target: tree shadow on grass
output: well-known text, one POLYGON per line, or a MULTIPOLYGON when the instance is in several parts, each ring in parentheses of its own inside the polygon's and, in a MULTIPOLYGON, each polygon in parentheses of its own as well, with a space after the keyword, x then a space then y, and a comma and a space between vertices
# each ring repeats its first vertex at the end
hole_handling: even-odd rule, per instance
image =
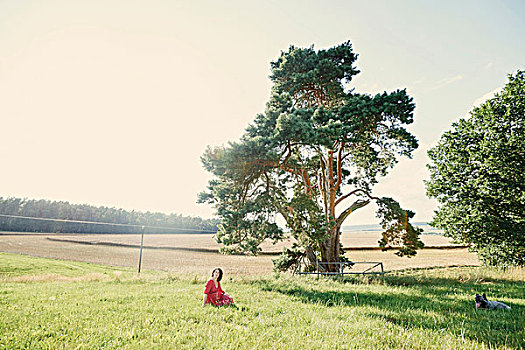
MULTIPOLYGON (((495 311, 481 310, 475 311, 474 294, 478 292, 486 292, 487 286, 480 286, 473 283, 461 283, 451 278, 419 276, 389 276, 385 278, 381 278, 374 282, 382 285, 386 292, 376 292, 377 288, 373 288, 369 291, 363 291, 363 288, 355 288, 352 284, 363 284, 355 279, 342 279, 340 287, 330 290, 325 286, 312 283, 305 286, 305 279, 291 280, 267 280, 253 281, 252 283, 262 290, 283 294, 301 302, 329 307, 338 306, 359 308, 364 315, 408 329, 427 329, 433 332, 446 332, 457 338, 463 338, 487 345, 505 346, 518 349, 525 346, 523 342, 525 311, 520 305, 512 305, 512 311, 499 310, 495 311)), ((492 293, 499 291, 510 298, 523 299, 524 295, 523 283, 503 281, 490 285, 492 293)))
POLYGON ((481 294, 485 293, 494 297, 523 298, 525 290, 525 284, 524 282, 484 277, 467 281, 461 281, 455 278, 420 276, 384 276, 378 281, 386 286, 403 287, 420 290, 426 294, 438 296, 455 295, 459 293, 466 295, 471 295, 474 301, 474 294, 481 294))
MULTIPOLYGON (((507 279, 483 276, 469 275, 468 270, 465 274, 468 276, 441 277, 418 274, 421 271, 433 271, 438 273, 442 270, 447 270, 452 267, 436 267, 434 268, 412 269, 403 270, 398 272, 409 272, 409 274, 390 275, 378 276, 379 279, 391 285, 408 286, 420 285, 422 283, 433 286, 438 285, 470 286, 479 287, 479 285, 488 284, 507 286, 511 285, 515 285, 518 287, 525 288, 525 281, 515 281, 507 279)), ((461 266, 464 267, 479 267, 477 266, 461 266)))

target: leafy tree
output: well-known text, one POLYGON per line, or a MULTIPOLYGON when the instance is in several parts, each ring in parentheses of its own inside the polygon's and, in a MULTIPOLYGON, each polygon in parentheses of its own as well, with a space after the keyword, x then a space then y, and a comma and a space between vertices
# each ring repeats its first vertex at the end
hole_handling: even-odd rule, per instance
MULTIPOLYGON (((316 51, 312 48, 297 48, 292 46, 271 64, 272 91, 264 113, 258 115, 240 140, 221 147, 209 147, 201 158, 204 167, 215 176, 209 183, 208 190, 200 194, 199 201, 214 204, 221 221, 217 239, 228 246, 227 251, 257 253, 263 239, 281 240, 284 236, 283 231, 275 224, 276 216, 281 215, 298 244, 295 250, 285 250, 289 257, 282 267, 290 267, 299 257, 306 256, 314 263, 317 253, 321 262, 327 263, 341 261, 340 227, 352 213, 374 201, 382 204, 378 213, 383 219, 385 230, 381 244, 384 248, 396 242, 404 246, 399 255, 412 255, 423 245, 417 237, 421 230, 412 227, 408 220, 414 214, 402 210, 394 199, 374 197, 372 190, 379 176, 384 176, 397 161, 398 156, 410 156, 418 141, 403 127, 413 122, 414 105, 404 89, 373 96, 355 93, 346 86, 359 71, 353 65, 358 56, 353 51, 350 41, 329 49, 316 51)), ((334 264, 324 264, 319 268, 333 271, 338 267, 334 264)))
POLYGON ((525 132, 524 128, 525 108, 525 72, 519 70, 514 76, 510 75, 509 80, 503 91, 473 110, 468 118, 462 119, 452 125, 452 130, 443 134, 438 144, 428 152, 432 163, 428 165, 431 175, 426 185, 428 195, 437 199, 441 205, 434 217, 432 225, 443 229, 446 235, 460 242, 469 244, 485 263, 491 265, 525 265, 525 132))

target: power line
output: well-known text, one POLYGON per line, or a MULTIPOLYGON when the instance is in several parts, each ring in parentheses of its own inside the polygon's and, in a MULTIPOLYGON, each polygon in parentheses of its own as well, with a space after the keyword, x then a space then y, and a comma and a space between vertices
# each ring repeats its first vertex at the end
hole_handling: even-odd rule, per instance
POLYGON ((187 231, 205 233, 216 233, 216 231, 196 229, 179 228, 175 227, 151 226, 147 225, 127 224, 110 223, 102 222, 85 221, 79 220, 59 219, 49 218, 35 217, 23 216, 4 214, 0 214, 0 217, 35 220, 44 221, 60 222, 69 223, 89 224, 100 225, 108 225, 128 227, 145 228, 149 228, 170 230, 187 231))

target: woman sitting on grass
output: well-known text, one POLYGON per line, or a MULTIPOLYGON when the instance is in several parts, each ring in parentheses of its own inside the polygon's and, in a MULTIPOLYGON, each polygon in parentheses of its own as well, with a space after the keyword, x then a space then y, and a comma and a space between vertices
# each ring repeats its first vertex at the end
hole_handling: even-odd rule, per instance
POLYGON ((202 307, 209 303, 215 306, 229 306, 233 304, 233 298, 224 292, 221 288, 220 282, 223 275, 223 271, 219 268, 215 268, 212 272, 212 278, 207 282, 204 293, 203 302, 202 307))

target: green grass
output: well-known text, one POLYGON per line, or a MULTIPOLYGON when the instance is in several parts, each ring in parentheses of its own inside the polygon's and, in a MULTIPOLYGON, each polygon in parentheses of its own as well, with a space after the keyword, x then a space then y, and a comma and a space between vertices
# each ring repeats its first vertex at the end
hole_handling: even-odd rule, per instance
POLYGON ((57 260, 20 255, 0 252, 0 278, 6 278, 20 276, 41 276, 58 275, 66 277, 80 277, 89 274, 94 274, 111 275, 117 272, 124 272, 128 273, 134 271, 126 268, 99 265, 81 262, 77 262, 65 260, 57 260))
POLYGON ((524 349, 525 289, 523 268, 505 271, 483 268, 453 268, 407 271, 381 277, 367 278, 363 277, 336 279, 285 275, 233 280, 226 276, 222 286, 236 300, 236 307, 224 308, 200 307, 206 276, 172 276, 147 271, 139 279, 131 270, 88 264, 34 258, 0 253, 0 349, 219 349, 492 349, 524 349), (490 298, 497 299, 513 306, 511 311, 474 311, 474 293, 484 293, 490 298), (105 277, 97 279, 81 277, 94 273, 105 277), (34 275, 51 276, 40 280, 34 275))

